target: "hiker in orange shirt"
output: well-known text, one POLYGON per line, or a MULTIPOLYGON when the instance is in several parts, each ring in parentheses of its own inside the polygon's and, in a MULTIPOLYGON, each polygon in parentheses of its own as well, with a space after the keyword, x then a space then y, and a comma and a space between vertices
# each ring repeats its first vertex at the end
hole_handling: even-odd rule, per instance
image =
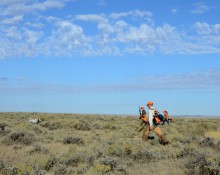
POLYGON ((169 116, 167 111, 165 110, 163 110, 164 119, 162 124, 163 126, 166 121, 168 124, 170 124, 169 120, 169 116))

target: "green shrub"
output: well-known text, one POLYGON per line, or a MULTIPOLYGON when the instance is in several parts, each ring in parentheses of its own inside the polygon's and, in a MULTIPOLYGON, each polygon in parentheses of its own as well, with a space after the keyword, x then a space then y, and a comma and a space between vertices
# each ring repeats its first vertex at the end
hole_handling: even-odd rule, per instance
POLYGON ((5 123, 0 123, 0 131, 6 130, 5 129, 5 127, 9 125, 5 123))
POLYGON ((4 136, 8 135, 11 131, 8 129, 4 129, 6 130, 0 130, 0 135, 1 137, 4 136))
POLYGON ((201 141, 200 144, 201 146, 210 147, 215 147, 214 139, 209 137, 207 137, 201 141))
POLYGON ((47 160, 45 164, 44 165, 43 169, 47 171, 48 171, 55 165, 57 161, 56 157, 52 156, 50 156, 47 160))
POLYGON ((110 171, 111 171, 111 166, 110 165, 100 164, 99 163, 95 165, 95 167, 96 171, 102 173, 106 173, 110 171))
POLYGON ((78 130, 87 131, 91 130, 91 129, 88 123, 86 122, 78 122, 80 123, 76 123, 74 126, 74 128, 78 130))
POLYGON ((9 145, 12 145, 18 143, 26 145, 31 145, 35 140, 36 142, 36 139, 33 134, 28 132, 22 131, 18 131, 16 132, 15 132, 9 135, 9 137, 8 137, 4 140, 4 144, 5 143, 9 145))
POLYGON ((104 127, 104 129, 115 130, 119 129, 118 128, 114 123, 107 123, 104 127))
POLYGON ((43 122, 39 124, 41 125, 40 126, 48 128, 50 130, 62 129, 61 128, 61 123, 59 122, 43 122))
POLYGON ((83 139, 79 137, 75 137, 69 136, 67 138, 66 136, 63 140, 63 143, 66 144, 72 144, 83 145, 84 143, 83 139))
POLYGON ((101 165, 105 165, 110 167, 110 170, 113 170, 119 163, 119 159, 116 157, 108 156, 106 156, 98 160, 98 163, 101 165))
POLYGON ((35 126, 31 129, 37 134, 42 134, 43 131, 37 126, 35 126))
POLYGON ((192 157, 194 157, 197 153, 196 149, 192 147, 184 147, 183 150, 182 150, 177 154, 177 158, 192 157))
POLYGON ((12 144, 12 148, 16 150, 21 149, 23 147, 19 144, 14 144, 13 146, 12 144))
POLYGON ((40 153, 41 152, 45 154, 49 153, 49 150, 43 147, 39 144, 35 144, 33 145, 28 149, 28 153, 32 154, 35 153, 40 153))
POLYGON ((59 166, 55 166, 53 169, 53 174, 56 175, 63 175, 67 173, 67 169, 65 165, 57 165, 59 166))
POLYGON ((1 170, 5 168, 5 165, 3 161, 1 159, 0 161, 0 173, 1 171, 1 170))
POLYGON ((218 175, 220 172, 220 159, 215 159, 217 158, 207 156, 207 155, 203 153, 201 154, 197 154, 194 159, 190 159, 189 162, 186 163, 187 170, 187 174, 192 175, 190 174, 213 175, 218 175))
POLYGON ((215 148, 218 149, 216 150, 220 152, 220 141, 218 141, 216 145, 215 144, 215 148))
POLYGON ((82 156, 78 155, 80 154, 73 153, 69 155, 68 155, 64 157, 63 156, 64 160, 60 161, 63 162, 66 166, 70 166, 77 167, 79 163, 80 163, 84 160, 82 160, 82 156))

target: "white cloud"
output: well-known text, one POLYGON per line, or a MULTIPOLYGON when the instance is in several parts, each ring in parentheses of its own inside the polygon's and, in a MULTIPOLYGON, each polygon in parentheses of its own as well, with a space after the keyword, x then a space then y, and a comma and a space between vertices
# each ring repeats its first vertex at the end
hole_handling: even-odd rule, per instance
POLYGON ((36 32, 25 28, 24 30, 23 28, 23 34, 25 42, 26 43, 30 46, 34 46, 36 45, 38 40, 42 37, 43 34, 40 32, 36 32))
POLYGON ((217 24, 211 25, 207 23, 197 22, 194 24, 194 27, 197 33, 201 35, 215 34, 219 34, 220 32, 220 24, 217 24))
POLYGON ((123 18, 127 18, 129 17, 129 18, 138 20, 142 19, 143 21, 143 19, 147 21, 149 23, 154 23, 152 22, 152 18, 153 14, 149 11, 142 11, 135 9, 137 10, 134 10, 126 12, 116 13, 112 13, 109 15, 110 19, 115 19, 115 20, 123 18))
POLYGON ((66 1, 54 1, 53 5, 51 0, 45 1, 41 3, 34 1, 20 1, 12 0, 10 1, 5 1, 0 5, 0 9, 4 6, 8 7, 4 12, 9 10, 9 4, 21 4, 18 8, 22 11, 21 16, 12 15, 12 17, 2 17, 0 29, 0 59, 8 58, 12 57, 44 55, 55 56, 72 56, 76 55, 91 56, 120 55, 134 54, 138 55, 142 55, 158 53, 163 54, 195 54, 220 53, 220 24, 210 24, 202 22, 196 22, 191 28, 191 30, 185 30, 174 26, 170 24, 155 25, 152 17, 152 13, 148 11, 133 10, 128 12, 104 14, 90 14, 72 15, 64 18, 53 16, 41 16, 37 18, 30 18, 29 21, 25 21, 25 13, 31 9, 38 12, 46 10, 50 8, 60 8, 64 5, 66 1), (87 33, 89 28, 89 34, 87 33))
POLYGON ((46 10, 52 8, 61 8, 65 5, 64 4, 62 1, 54 0, 47 0, 41 3, 34 3, 31 7, 30 5, 30 9, 37 10, 45 11, 46 10))
POLYGON ((34 28, 41 29, 44 27, 44 24, 42 23, 37 22, 39 23, 35 22, 31 23, 33 22, 25 22, 24 25, 28 27, 34 28))
POLYGON ((4 36, 9 40, 16 41, 18 41, 22 39, 22 35, 18 28, 19 27, 13 26, 9 27, 11 28, 5 28, 5 29, 1 31, 4 36))
POLYGON ((198 72, 186 73, 171 75, 173 74, 167 75, 154 75, 141 77, 136 80, 138 80, 144 82, 145 82, 145 86, 150 88, 165 89, 175 89, 179 88, 183 89, 188 88, 211 88, 215 87, 220 86, 220 70, 205 70, 207 71, 198 72))
POLYGON ((171 9, 171 13, 173 14, 177 14, 178 13, 178 9, 174 8, 175 9, 171 9))
POLYGON ((48 0, 41 2, 36 2, 32 0, 10 0, 8 1, 4 0, 3 2, 1 1, 0 5, 0 9, 1 11, 0 16, 22 16, 26 14, 27 13, 34 13, 38 11, 44 11, 48 9, 55 8, 61 8, 64 6, 65 2, 66 1, 52 0, 48 0))
POLYGON ((23 20, 23 16, 21 15, 17 16, 13 16, 12 18, 5 18, 4 21, 3 19, 1 23, 4 24, 9 25, 13 25, 23 20))
POLYGON ((77 15, 76 14, 75 19, 78 20, 89 22, 102 23, 107 23, 108 21, 108 19, 104 17, 104 15, 93 14, 89 14, 87 15, 77 15))
POLYGON ((101 6, 106 6, 106 0, 99 0, 98 5, 101 6))
POLYGON ((84 51, 86 50, 87 54, 91 48, 89 44, 90 40, 90 39, 86 37, 84 33, 83 28, 68 21, 59 21, 54 28, 51 36, 47 38, 46 42, 42 43, 42 47, 43 53, 45 53, 48 55, 61 56, 65 55, 66 56, 78 55, 76 54, 84 55, 84 51))
POLYGON ((196 14, 202 14, 209 10, 209 7, 203 3, 198 3, 194 5, 195 7, 195 9, 191 11, 191 13, 196 14))
POLYGON ((141 77, 135 78, 135 81, 126 83, 121 83, 103 84, 95 85, 77 86, 65 85, 65 86, 57 84, 36 84, 28 82, 24 83, 18 83, 22 80, 23 81, 27 80, 27 78, 18 80, 17 78, 13 83, 12 81, 7 85, 8 78, 4 77, 0 78, 0 83, 5 85, 0 87, 0 93, 18 93, 23 92, 27 93, 34 92, 41 92, 52 93, 56 92, 69 93, 84 93, 117 92, 140 91, 154 90, 158 90, 158 89, 162 90, 185 89, 197 89, 195 90, 204 89, 211 89, 215 88, 215 89, 220 87, 220 69, 210 69, 212 70, 207 70, 199 72, 195 72, 178 74, 148 75, 141 77))

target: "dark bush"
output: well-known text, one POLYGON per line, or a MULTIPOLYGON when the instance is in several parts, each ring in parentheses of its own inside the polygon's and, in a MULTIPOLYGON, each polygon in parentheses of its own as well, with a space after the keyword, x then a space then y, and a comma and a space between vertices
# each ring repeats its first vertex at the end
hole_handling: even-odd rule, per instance
POLYGON ((131 157, 134 161, 143 162, 147 161, 156 160, 161 158, 161 156, 154 152, 148 151, 150 150, 142 149, 140 150, 133 150, 133 151, 129 157, 131 157))
POLYGON ((190 147, 183 147, 185 148, 178 153, 180 154, 177 154, 177 158, 192 157, 195 155, 196 155, 196 150, 194 148, 190 147))
POLYGON ((55 167, 53 169, 55 175, 63 175, 67 173, 67 171, 66 166, 62 165, 55 167))
POLYGON ((90 128, 88 123, 86 122, 81 122, 76 124, 75 123, 74 128, 78 130, 87 131, 91 130, 91 128, 90 128))
POLYGON ((47 148, 40 146, 42 145, 37 144, 33 144, 29 149, 28 152, 31 154, 38 152, 37 153, 41 152, 45 154, 49 153, 49 150, 47 148))
POLYGON ((219 158, 218 160, 212 157, 208 157, 207 155, 203 154, 197 154, 193 160, 191 159, 186 163, 187 173, 187 174, 192 175, 192 174, 205 175, 219 175, 220 171, 220 162, 219 158))
POLYGON ((14 166, 10 166, 12 167, 7 167, 6 170, 7 174, 12 175, 17 175, 19 170, 18 167, 14 166))
POLYGON ((35 172, 35 174, 33 175, 46 175, 48 173, 44 170, 40 170, 36 169, 35 172))
POLYGON ((41 134, 42 132, 42 131, 39 127, 35 126, 32 128, 35 133, 37 134, 41 134))
POLYGON ((8 126, 6 123, 0 123, 0 130, 5 130, 5 127, 8 126))
POLYGON ((72 144, 83 145, 84 143, 83 139, 79 137, 73 137, 69 136, 65 138, 64 137, 63 143, 66 144, 72 144))
POLYGON ((204 139, 200 142, 201 147, 202 146, 213 147, 215 146, 214 139, 209 137, 208 137, 204 139))
POLYGON ((50 130, 62 129, 61 128, 61 123, 59 122, 55 122, 49 123, 51 122, 42 122, 40 125, 40 126, 48 128, 50 130))
POLYGON ((32 133, 25 132, 23 131, 17 131, 19 132, 15 132, 10 135, 4 140, 4 144, 5 143, 10 145, 18 143, 26 145, 29 145, 33 143, 36 139, 32 133))
POLYGON ((108 157, 104 157, 98 160, 100 164, 107 165, 109 165, 111 168, 111 170, 115 168, 116 168, 116 167, 119 163, 120 162, 118 158, 117 157, 113 157, 107 156, 108 157))
POLYGON ((119 129, 121 127, 116 126, 116 124, 112 123, 107 123, 104 127, 104 129, 115 130, 119 129))
POLYGON ((48 171, 56 164, 57 160, 54 156, 50 156, 47 161, 43 168, 44 168, 44 170, 48 171))
POLYGON ((67 159, 66 159, 63 161, 66 166, 71 166, 75 167, 78 166, 79 163, 83 161, 82 158, 83 157, 78 154, 70 154, 67 159))
POLYGON ((0 136, 4 136, 8 135, 11 131, 7 129, 3 130, 0 130, 0 136))
POLYGON ((220 152, 220 141, 218 141, 216 145, 215 144, 216 149, 220 152))
POLYGON ((3 161, 1 159, 0 162, 0 173, 2 169, 5 168, 5 165, 3 161))

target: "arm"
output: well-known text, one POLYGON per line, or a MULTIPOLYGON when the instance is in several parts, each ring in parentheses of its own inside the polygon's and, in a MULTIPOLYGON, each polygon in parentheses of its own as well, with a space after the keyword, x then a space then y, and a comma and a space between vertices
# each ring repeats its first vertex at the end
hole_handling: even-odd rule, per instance
POLYGON ((155 108, 150 108, 149 111, 149 124, 151 128, 153 125, 154 109, 155 108))

